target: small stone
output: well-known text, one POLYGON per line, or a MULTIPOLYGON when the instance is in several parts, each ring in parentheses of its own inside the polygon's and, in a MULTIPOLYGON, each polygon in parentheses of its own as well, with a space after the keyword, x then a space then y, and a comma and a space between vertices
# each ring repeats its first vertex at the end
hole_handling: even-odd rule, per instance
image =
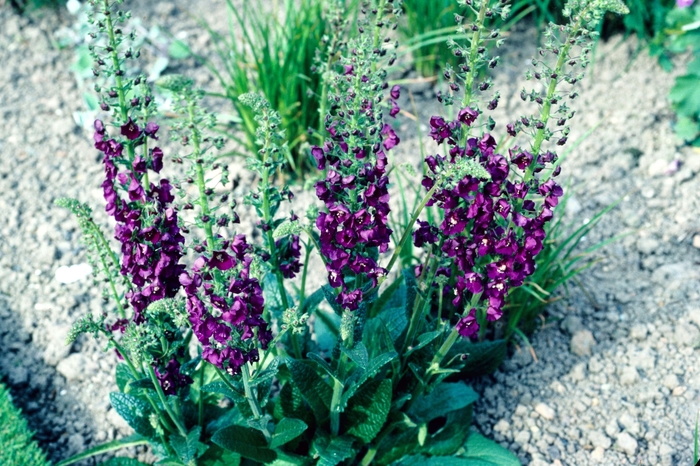
POLYGON ((637 249, 642 253, 646 255, 650 255, 656 252, 660 246, 659 242, 655 239, 651 237, 645 237, 637 239, 637 249))
POLYGON ((85 447, 85 441, 83 436, 79 433, 75 433, 68 437, 68 446, 69 450, 75 453, 83 452, 82 451, 85 447))
POLYGON ((6 374, 11 384, 16 385, 27 383, 29 380, 29 373, 28 369, 24 366, 13 366, 8 369, 6 374))
POLYGON ((550 421, 555 418, 555 410, 544 403, 540 403, 535 406, 535 412, 545 419, 550 421))
POLYGON ((47 329, 48 343, 43 355, 44 362, 48 365, 55 366, 70 354, 71 349, 71 345, 66 344, 66 337, 70 330, 70 326, 55 325, 57 326, 49 326, 47 329))
POLYGON ((632 385, 639 381, 639 375, 635 367, 627 366, 622 369, 620 376, 620 383, 623 385, 632 385))
POLYGON ((649 176, 653 177, 657 177, 665 174, 668 166, 668 162, 662 159, 657 159, 648 166, 648 172, 649 176))
POLYGON ((588 330, 580 330, 575 333, 572 338, 570 344, 570 348, 571 352, 578 356, 590 356, 592 347, 596 344, 595 340, 592 333, 588 330))
POLYGON ((700 308, 693 308, 688 311, 687 316, 689 320, 697 326, 700 327, 700 308))
POLYGON ((585 367, 586 367, 584 363, 581 363, 574 366, 569 374, 569 376, 572 380, 577 381, 582 381, 584 380, 586 376, 585 371, 585 367))
POLYGON ((616 447, 618 448, 630 456, 634 455, 638 446, 637 442, 631 435, 626 432, 622 432, 617 438, 616 447))
POLYGON ((605 427, 605 431, 607 435, 614 438, 620 433, 620 429, 618 424, 616 420, 615 419, 611 419, 606 425, 605 427))
POLYGON ((603 460, 605 455, 605 449, 601 447, 596 447, 591 453, 591 459, 599 462, 603 460))
POLYGON ((493 430, 504 435, 508 432, 510 431, 510 423, 504 419, 501 419, 499 422, 494 425, 493 430))
POLYGON ((74 353, 69 356, 58 363, 56 367, 57 371, 66 378, 67 381, 81 380, 87 375, 86 367, 88 364, 88 360, 82 353, 74 353))
POLYGON ((646 337, 648 332, 647 326, 643 324, 634 324, 630 330, 629 335, 631 339, 643 341, 646 337))
POLYGON ((675 396, 681 396, 687 391, 687 387, 683 386, 678 386, 672 390, 672 395, 675 396))
POLYGON ((530 440, 531 436, 530 432, 527 430, 522 430, 518 432, 517 432, 514 437, 514 441, 522 446, 527 445, 530 440))
POLYGON ((641 428, 637 418, 629 413, 623 413, 618 420, 618 423, 630 434, 636 436, 641 434, 641 428))
POLYGON ((692 242, 692 246, 698 249, 700 249, 700 234, 697 234, 693 236, 692 242))
POLYGON ((662 382, 663 386, 664 386, 670 390, 673 390, 680 385, 678 378, 675 374, 668 374, 663 378, 662 382))
POLYGON ((700 338, 700 331, 694 326, 679 324, 674 329, 673 339, 678 346, 693 346, 697 343, 700 338))
POLYGON ((610 438, 600 431, 595 430, 588 433, 588 438, 591 444, 595 447, 600 447, 604 449, 608 449, 613 444, 610 438))
POLYGON ((584 330, 582 321, 579 317, 570 315, 563 319, 560 325, 560 328, 567 333, 571 335, 575 334, 578 330, 584 330))

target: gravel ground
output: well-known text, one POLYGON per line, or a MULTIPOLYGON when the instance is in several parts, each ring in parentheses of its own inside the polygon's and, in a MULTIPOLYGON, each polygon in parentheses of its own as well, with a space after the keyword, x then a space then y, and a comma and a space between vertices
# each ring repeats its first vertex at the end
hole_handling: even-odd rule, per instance
MULTIPOLYGON (((637 43, 615 39, 598 47, 595 65, 580 91, 571 141, 604 119, 600 127, 575 150, 563 166, 563 177, 571 175, 575 192, 565 215, 577 225, 623 195, 627 196, 589 236, 584 247, 626 231, 629 235, 607 247, 599 256, 601 261, 581 276, 582 288, 574 286, 547 310, 547 323, 531 339, 537 362, 526 348, 516 349, 495 375, 474 382, 482 396, 475 409, 475 425, 485 434, 508 446, 527 464, 583 465, 604 464, 689 464, 700 389, 700 378, 695 373, 696 345, 700 340, 700 237, 698 231, 700 154, 677 143, 670 128, 673 116, 665 98, 673 80, 643 53, 632 61, 637 43), (670 162, 681 161, 679 170, 669 170, 670 162)), ((85 263, 77 226, 68 213, 51 205, 56 197, 71 196, 92 204, 101 220, 101 165, 89 143, 91 135, 73 122, 72 113, 81 110, 82 92, 70 70, 74 52, 55 48, 55 32, 73 21, 66 13, 19 18, 0 6, 0 114, 3 124, 0 140, 0 276, 0 343, 5 350, 0 368, 43 447, 54 461, 129 431, 109 405, 108 394, 113 388, 114 359, 88 338, 68 347, 63 344, 69 325, 83 314, 103 310, 101 293, 87 281, 64 285, 53 278, 58 266, 85 263)), ((521 113, 522 73, 535 44, 533 35, 520 32, 510 42, 518 45, 500 54, 508 57, 496 78, 504 98, 495 119, 503 124, 521 113)), ((193 47, 203 51, 209 44, 186 13, 188 2, 179 0, 138 5, 136 13, 147 26, 159 23, 174 34, 184 31, 193 47)), ((395 153, 396 160, 417 162, 418 142, 413 121, 400 117, 401 149, 395 153)), ((428 89, 413 85, 421 122, 438 109, 428 89)), ((198 10, 220 25, 222 2, 207 0, 198 3, 198 10)), ((202 68, 186 60, 177 70, 192 75, 203 85, 212 85, 202 68)))

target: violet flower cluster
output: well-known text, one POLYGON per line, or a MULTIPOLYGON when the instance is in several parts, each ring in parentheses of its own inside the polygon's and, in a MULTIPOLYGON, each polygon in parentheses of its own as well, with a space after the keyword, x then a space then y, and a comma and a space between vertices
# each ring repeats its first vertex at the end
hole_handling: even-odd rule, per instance
POLYGON ((414 233, 414 244, 418 247, 434 244, 440 245, 442 255, 450 261, 450 267, 441 269, 438 273, 449 274, 455 272, 452 290, 448 285, 443 292, 454 292, 453 305, 461 309, 469 306, 469 311, 456 324, 461 336, 471 337, 476 335, 484 321, 496 321, 502 317, 504 301, 509 289, 520 286, 535 269, 535 256, 542 250, 545 233, 544 225, 552 218, 554 208, 564 190, 551 179, 540 184, 535 176, 528 181, 512 181, 513 165, 524 171, 533 166, 535 174, 557 158, 550 152, 533 159, 533 155, 516 147, 511 149, 509 158, 495 152, 496 140, 486 132, 480 139, 470 138, 461 144, 462 130, 471 126, 478 116, 478 111, 467 107, 459 111, 457 119, 449 122, 440 117, 432 117, 430 121, 430 136, 440 145, 447 143, 447 156, 431 155, 425 159, 429 171, 421 182, 427 191, 439 184, 427 205, 435 205, 444 212, 444 219, 438 228, 419 220, 419 227, 414 233), (455 168, 466 160, 477 162, 489 174, 488 179, 468 175, 455 179, 450 176, 460 171, 455 168), (540 195, 543 201, 536 203, 531 197, 540 195))
MULTIPOLYGON (((379 278, 388 272, 377 263, 377 251, 383 254, 388 248, 392 231, 388 226, 389 202, 388 179, 386 175, 387 153, 399 143, 399 139, 390 125, 382 123, 382 111, 378 104, 368 99, 363 99, 357 111, 351 109, 357 92, 350 87, 334 118, 329 123, 327 128, 331 138, 321 147, 312 147, 312 153, 320 170, 326 169, 326 179, 316 182, 316 196, 325 203, 326 211, 319 214, 315 224, 320 232, 321 254, 325 257, 330 286, 341 289, 336 302, 344 309, 352 311, 357 310, 363 299, 362 281, 376 287, 379 278), (356 112, 368 119, 369 135, 356 128, 348 128, 348 121, 356 112)), ((346 65, 343 76, 338 78, 349 85, 369 82, 368 76, 356 70, 353 65, 346 65)), ((401 93, 397 85, 391 89, 391 117, 399 113, 396 101, 401 93)))
POLYGON ((258 280, 250 275, 250 267, 253 260, 252 248, 247 242, 244 235, 237 235, 230 241, 221 241, 221 247, 213 252, 212 257, 201 256, 195 260, 191 273, 184 272, 179 276, 187 297, 186 307, 194 334, 203 346, 202 358, 231 374, 238 374, 242 365, 250 361, 258 361, 257 342, 265 350, 272 339, 272 334, 267 323, 262 317, 264 305, 263 291, 258 280))
MULTIPOLYGON (((152 183, 144 189, 145 174, 149 168, 158 174, 162 168, 163 151, 158 146, 148 151, 151 157, 147 160, 137 154, 132 162, 123 154, 124 146, 114 138, 108 138, 104 124, 100 119, 94 122, 94 146, 104 154, 103 162, 106 178, 102 185, 106 206, 105 211, 116 220, 115 237, 121 244, 121 274, 128 277, 133 287, 125 294, 134 311, 133 320, 138 324, 144 321, 142 313, 150 303, 175 296, 180 288, 179 277, 185 266, 179 263, 182 256, 184 239, 179 228, 177 211, 172 205, 174 198, 171 185, 166 178, 161 178, 157 185, 152 183), (122 198, 118 192, 124 192, 126 199, 122 198), (127 168, 120 171, 120 166, 127 168)), ((158 125, 149 122, 143 130, 130 119, 120 129, 122 134, 136 146, 143 144, 146 137, 157 140, 158 125)))

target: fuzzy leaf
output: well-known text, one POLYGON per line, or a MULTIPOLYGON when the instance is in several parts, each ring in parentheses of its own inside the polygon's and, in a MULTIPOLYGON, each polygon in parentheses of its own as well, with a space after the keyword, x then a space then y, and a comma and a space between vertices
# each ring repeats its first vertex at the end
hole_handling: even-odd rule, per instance
POLYGON ((323 289, 319 287, 315 292, 305 298, 303 305, 301 313, 311 315, 317 309, 320 304, 325 298, 325 294, 323 289))
POLYGON ((216 381, 203 386, 201 390, 204 392, 217 393, 225 396, 230 399, 235 400, 243 395, 232 391, 225 383, 220 381, 216 381))
POLYGON ((328 285, 324 285, 322 288, 326 300, 334 311, 339 315, 342 315, 342 309, 336 301, 336 295, 333 290, 333 288, 328 285))
POLYGON ((341 406, 345 406, 358 389, 368 380, 373 377, 385 365, 395 359, 399 354, 391 350, 391 352, 384 353, 372 359, 369 363, 366 369, 362 372, 360 377, 346 389, 341 400, 341 406))
POLYGON ((187 464, 194 460, 197 456, 201 431, 201 426, 196 426, 185 437, 175 434, 170 436, 170 443, 180 459, 183 463, 187 464))
POLYGON ((116 457, 108 460, 108 461, 100 463, 100 466, 147 466, 147 464, 139 461, 135 459, 122 457, 116 457))
POLYGON ((420 396, 411 407, 409 414, 420 422, 428 422, 439 417, 444 416, 449 413, 466 407, 477 400, 478 396, 474 390, 463 382, 457 382, 455 383, 442 383, 434 388, 429 394, 420 396))
POLYGON ((308 427, 306 423, 299 419, 289 418, 284 418, 277 424, 270 443, 270 448, 276 448, 285 444, 302 434, 308 427))
POLYGON ((352 446, 354 442, 353 438, 345 436, 334 437, 329 443, 328 438, 318 438, 314 444, 314 448, 319 458, 316 466, 335 466, 339 464, 344 460, 353 456, 355 452, 352 446))
POLYGON ((132 374, 129 370, 127 365, 124 363, 119 363, 116 368, 116 382, 120 392, 124 392, 126 387, 129 382, 133 380, 132 374))
POLYGON ((391 406, 392 394, 392 382, 388 379, 380 381, 373 381, 366 384, 362 387, 352 399, 346 414, 348 429, 346 434, 356 437, 364 443, 369 444, 377 435, 386 421, 391 406))
POLYGON ((498 340, 473 343, 467 340, 459 340, 451 349, 446 359, 449 359, 459 354, 466 354, 467 358, 464 366, 460 371, 460 375, 466 377, 474 377, 491 374, 498 368, 505 358, 507 353, 507 344, 505 340, 500 339, 498 340))
POLYGON ((468 461, 469 466, 519 466, 520 462, 516 456, 511 452, 495 442, 486 438, 477 432, 471 432, 464 446, 466 453, 460 456, 468 461))
POLYGON ((311 407, 317 420, 321 422, 327 418, 329 414, 329 408, 332 395, 332 388, 319 376, 317 372, 306 364, 295 360, 289 360, 287 365, 292 375, 292 379, 297 388, 300 390, 304 398, 311 407))
POLYGON ((133 428, 135 432, 147 438, 153 438, 155 434, 154 430, 147 416, 150 414, 150 406, 145 402, 140 399, 130 395, 118 392, 112 392, 110 395, 110 400, 113 407, 118 414, 133 428))
POLYGON ((226 449, 239 454, 244 457, 265 464, 269 463, 277 459, 277 453, 267 447, 266 441, 264 436, 260 431, 236 425, 232 425, 219 430, 212 436, 212 442, 226 449))
POLYGON ((241 462, 241 457, 239 454, 226 450, 215 444, 209 444, 209 448, 204 453, 197 461, 198 466, 239 466, 241 462))

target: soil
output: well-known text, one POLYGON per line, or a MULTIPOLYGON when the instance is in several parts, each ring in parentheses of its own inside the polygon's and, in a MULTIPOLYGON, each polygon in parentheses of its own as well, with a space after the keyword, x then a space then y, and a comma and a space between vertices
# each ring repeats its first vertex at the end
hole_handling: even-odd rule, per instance
MULTIPOLYGON (((580 286, 572 283, 547 310, 542 327, 531 337, 532 351, 521 342, 494 375, 473 381, 482 397, 475 407, 475 428, 514 451, 526 465, 690 464, 700 391, 696 346, 700 341, 700 225, 700 154, 678 142, 672 132, 673 115, 666 98, 673 81, 634 41, 615 37, 597 47, 595 60, 573 104, 577 111, 569 141, 574 141, 596 126, 595 131, 574 149, 563 164, 562 179, 569 179, 573 193, 564 216, 576 227, 624 195, 622 200, 584 241, 583 249, 623 233, 627 234, 594 255, 600 261, 580 275, 580 286)), ((90 338, 82 338, 70 348, 63 343, 70 325, 86 312, 101 313, 104 306, 100 290, 87 279, 67 285, 55 279, 57 267, 87 263, 77 224, 68 212, 52 205, 56 197, 74 197, 93 206, 96 218, 108 225, 101 206, 101 163, 90 143, 92 133, 74 123, 73 112, 83 111, 82 94, 89 89, 76 81, 71 70, 74 48, 56 48, 57 32, 76 21, 69 13, 46 11, 19 18, 6 6, 0 8, 0 114, 4 126, 0 136, 0 264, 0 344, 4 350, 0 370, 41 445, 54 461, 130 432, 109 404, 108 393, 114 389, 115 358, 90 338)), ((494 80, 503 97, 494 117, 501 127, 528 110, 518 96, 526 82, 522 76, 536 45, 536 35, 527 30, 513 32, 494 80)), ((211 43, 188 12, 192 2, 177 1, 125 2, 146 27, 157 25, 186 41, 199 52, 211 53, 211 43)), ((393 155, 396 162, 420 163, 420 147, 415 120, 400 114, 398 129, 402 142, 393 155)), ((420 123, 440 111, 430 87, 411 84, 420 123)), ((189 74, 203 87, 216 87, 206 70, 190 59, 175 63, 167 70, 189 74)), ((223 1, 197 1, 197 11, 218 28, 226 28, 223 1)), ((437 150, 426 138, 427 128, 421 123, 420 130, 427 151, 437 150)), ((405 91, 401 101, 406 112, 414 113, 405 91)), ((312 194, 301 194, 298 205, 312 201, 312 194)), ((245 176, 237 193, 245 190, 245 176)))

